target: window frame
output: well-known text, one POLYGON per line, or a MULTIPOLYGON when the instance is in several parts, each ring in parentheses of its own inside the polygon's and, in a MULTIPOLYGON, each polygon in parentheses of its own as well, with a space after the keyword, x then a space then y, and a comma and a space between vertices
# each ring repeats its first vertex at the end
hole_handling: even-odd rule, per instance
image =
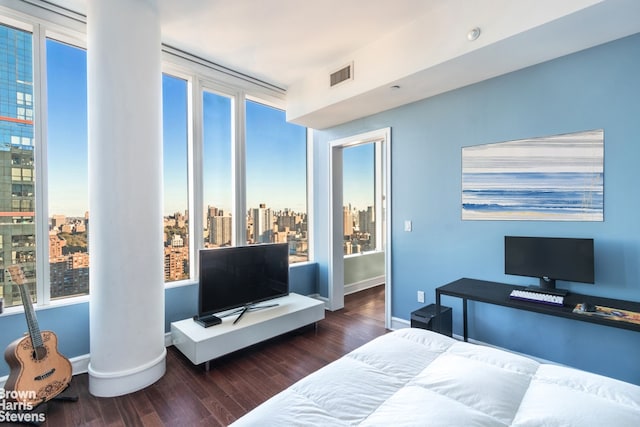
POLYGON ((375 139, 365 140, 344 147, 344 148, 355 147, 368 144, 373 144, 373 157, 374 163, 373 168, 374 204, 374 208, 376 236, 375 244, 373 248, 367 251, 363 251, 358 253, 344 254, 344 258, 350 258, 385 251, 386 243, 385 222, 383 209, 384 187, 384 149, 381 139, 375 139))
MULTIPOLYGON (((286 111, 286 90, 162 44, 162 72, 186 80, 188 84, 188 204, 190 212, 203 212, 202 181, 203 124, 202 97, 203 89, 230 97, 233 103, 232 122, 232 188, 233 245, 247 240, 243 214, 246 210, 245 116, 245 101, 250 100, 286 111)), ((42 7, 26 3, 20 3, 12 7, 0 5, 0 24, 31 32, 33 39, 33 96, 34 136, 35 190, 36 280, 36 310, 86 302, 91 294, 51 299, 48 228, 48 190, 47 121, 46 40, 49 38, 87 51, 85 16, 53 6, 42 7)), ((197 254, 203 243, 200 238, 203 228, 201 215, 191 215, 189 223, 189 250, 190 264, 189 279, 164 283, 165 288, 188 285, 198 282, 198 259, 197 254)), ((313 196, 312 192, 313 130, 307 127, 306 154, 306 195, 308 234, 308 261, 292 264, 293 268, 313 262, 313 196)), ((24 311, 22 305, 5 308, 2 316, 24 311)))
MULTIPOLYGON (((175 70, 170 67, 166 67, 167 71, 163 65, 161 74, 185 81, 187 86, 186 90, 187 100, 186 124, 187 152, 187 208, 189 212, 193 212, 193 199, 191 190, 193 187, 193 148, 194 144, 193 121, 193 107, 192 98, 194 85, 192 76, 179 70, 175 70)), ((193 264, 194 256, 192 239, 193 231, 193 222, 190 217, 188 223, 189 246, 188 251, 189 255, 189 269, 188 278, 174 281, 164 281, 165 286, 177 283, 190 283, 193 279, 193 264)), ((161 214, 164 218, 164 213, 161 214)))
MULTIPOLYGON (((197 197, 200 203, 198 212, 204 213, 206 203, 204 199, 204 193, 205 185, 203 181, 204 175, 204 111, 203 98, 205 92, 224 97, 229 98, 231 102, 231 142, 231 199, 232 235, 231 245, 236 246, 238 237, 237 232, 237 216, 236 211, 238 202, 237 191, 243 191, 242 176, 235 176, 243 171, 243 165, 237 165, 240 150, 238 146, 243 140, 243 129, 239 129, 238 122, 243 120, 238 109, 239 100, 242 96, 242 92, 226 86, 210 78, 201 78, 195 95, 199 104, 198 116, 194 126, 199 132, 199 139, 196 145, 199 152, 197 160, 198 173, 197 177, 199 186, 195 188, 197 197)), ((200 215, 198 216, 199 224, 196 232, 199 237, 196 252, 205 247, 201 236, 205 226, 200 215)))
MULTIPOLYGON (((201 64, 182 57, 177 57, 170 48, 163 48, 162 72, 167 75, 186 80, 190 88, 188 98, 187 115, 189 122, 188 163, 188 200, 189 211, 199 213, 189 217, 189 278, 177 281, 164 282, 165 288, 169 288, 190 285, 198 282, 199 258, 197 254, 204 246, 202 235, 204 228, 202 214, 205 210, 203 173, 204 135, 204 114, 203 97, 205 91, 214 94, 230 98, 232 104, 231 125, 232 163, 231 167, 232 181, 232 204, 231 208, 232 224, 232 246, 238 245, 238 242, 246 242, 246 225, 244 215, 246 208, 246 102, 250 101, 260 103, 286 112, 286 101, 282 93, 278 93, 237 79, 230 83, 229 77, 201 64)), ((289 267, 301 266, 313 262, 312 237, 312 186, 311 177, 313 133, 311 129, 306 128, 306 197, 308 232, 308 260, 293 264, 289 267)))
MULTIPOLYGON (((49 253, 49 236, 48 221, 49 217, 48 194, 48 182, 47 129, 48 123, 46 42, 50 39, 86 50, 85 24, 75 18, 63 16, 46 10, 33 10, 33 6, 22 5, 24 10, 14 10, 0 5, 0 24, 31 33, 32 37, 33 91, 32 105, 34 142, 33 143, 35 172, 32 177, 33 181, 35 210, 35 240, 36 298, 35 309, 41 309, 85 302, 89 300, 89 294, 63 298, 51 299, 49 253)), ((8 315, 25 311, 22 304, 4 308, 3 313, 8 315)))
MULTIPOLYGON (((312 175, 313 159, 312 155, 313 141, 313 130, 305 127, 306 139, 305 145, 306 161, 305 169, 306 187, 306 201, 305 201, 307 221, 307 260, 291 264, 289 268, 299 265, 304 265, 313 262, 312 237, 312 184, 312 175)), ((244 106, 248 101, 260 104, 272 108, 280 110, 286 113, 286 108, 284 108, 283 103, 278 103, 247 94, 244 98, 244 106)), ((245 179, 244 196, 243 198, 244 202, 242 213, 247 214, 246 193, 246 169, 243 178, 245 179)), ((246 225, 246 221, 243 221, 242 229, 243 233, 241 242, 247 245, 246 225)), ((246 168, 246 138, 244 144, 244 159, 246 168)))

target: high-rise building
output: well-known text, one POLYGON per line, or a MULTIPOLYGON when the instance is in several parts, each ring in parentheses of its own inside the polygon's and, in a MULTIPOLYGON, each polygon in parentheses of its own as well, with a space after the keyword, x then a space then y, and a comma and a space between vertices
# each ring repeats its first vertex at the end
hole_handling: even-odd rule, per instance
MULTIPOLYGON (((21 266, 25 274, 25 283, 31 293, 35 293, 35 202, 34 193, 35 187, 33 107, 32 35, 28 32, 6 26, 0 25, 0 264, 1 268, 15 263, 21 266)), ((4 275, 0 275, 0 293, 4 298, 5 305, 9 306, 22 303, 16 286, 6 286, 11 284, 4 275)))
POLYGON ((169 244, 173 247, 184 247, 184 241, 182 237, 178 234, 174 234, 171 239, 171 244, 169 244))
POLYGON ((66 224, 66 216, 64 215, 52 215, 51 220, 51 226, 54 228, 58 229, 64 225, 66 224))
POLYGON ((299 217, 293 214, 291 211, 286 210, 283 212, 281 212, 277 219, 278 231, 282 231, 287 228, 290 230, 296 230, 297 223, 299 222, 299 217))
POLYGON ((359 218, 359 228, 360 232, 373 234, 375 231, 375 211, 373 206, 369 206, 366 211, 364 210, 358 212, 359 218))
POLYGON ((165 247, 164 251, 165 260, 164 264, 165 272, 165 281, 173 281, 182 280, 188 278, 188 248, 165 247))
POLYGON ((59 238, 55 232, 50 232, 49 237, 49 252, 50 260, 55 259, 63 259, 63 247, 66 246, 66 241, 59 238))
POLYGON ((344 206, 343 209, 343 232, 344 236, 350 236, 352 235, 354 230, 354 226, 353 215, 352 215, 350 207, 344 206))
POLYGON ((209 243, 215 246, 227 246, 231 245, 232 220, 231 216, 216 216, 208 218, 210 231, 209 238, 209 243))
POLYGON ((359 223, 360 239, 366 239, 365 250, 374 250, 376 247, 376 233, 375 214, 375 210, 373 206, 369 206, 366 211, 358 211, 359 223))
POLYGON ((254 243, 269 243, 273 242, 273 224, 274 224, 272 212, 265 204, 260 204, 259 207, 252 210, 253 223, 254 243))

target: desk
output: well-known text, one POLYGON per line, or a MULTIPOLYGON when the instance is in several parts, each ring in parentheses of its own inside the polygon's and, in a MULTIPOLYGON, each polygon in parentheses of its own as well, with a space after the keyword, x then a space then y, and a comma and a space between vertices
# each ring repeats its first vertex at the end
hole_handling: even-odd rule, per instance
POLYGON ((636 312, 640 312, 640 303, 585 295, 570 292, 564 299, 565 304, 563 307, 512 299, 508 297, 513 289, 521 289, 525 287, 473 279, 463 278, 437 288, 436 289, 436 312, 439 312, 442 295, 461 298, 463 303, 463 335, 464 341, 468 341, 467 308, 467 301, 470 300, 519 309, 554 316, 640 332, 640 325, 628 322, 608 319, 602 317, 573 313, 576 304, 585 302, 591 304, 636 312))

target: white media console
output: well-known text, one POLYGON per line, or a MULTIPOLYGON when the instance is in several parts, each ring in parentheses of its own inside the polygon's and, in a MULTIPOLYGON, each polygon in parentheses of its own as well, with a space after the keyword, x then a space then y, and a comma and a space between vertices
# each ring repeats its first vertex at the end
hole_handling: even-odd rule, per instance
POLYGON ((209 361, 216 358, 302 327, 324 319, 324 302, 312 298, 292 293, 287 296, 265 301, 263 305, 278 304, 277 306, 248 312, 235 324, 236 315, 223 318, 221 324, 206 328, 197 323, 192 319, 187 319, 171 323, 171 332, 173 344, 194 364, 206 363, 206 369, 209 370, 209 361))

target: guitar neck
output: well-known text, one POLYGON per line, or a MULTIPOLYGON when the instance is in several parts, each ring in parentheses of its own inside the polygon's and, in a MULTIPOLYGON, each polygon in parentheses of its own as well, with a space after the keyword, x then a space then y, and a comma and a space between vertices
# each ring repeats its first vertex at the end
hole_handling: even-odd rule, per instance
POLYGON ((29 332, 31 339, 33 348, 38 348, 43 346, 42 336, 38 325, 37 320, 30 296, 27 291, 25 284, 19 284, 19 288, 23 304, 29 332))

